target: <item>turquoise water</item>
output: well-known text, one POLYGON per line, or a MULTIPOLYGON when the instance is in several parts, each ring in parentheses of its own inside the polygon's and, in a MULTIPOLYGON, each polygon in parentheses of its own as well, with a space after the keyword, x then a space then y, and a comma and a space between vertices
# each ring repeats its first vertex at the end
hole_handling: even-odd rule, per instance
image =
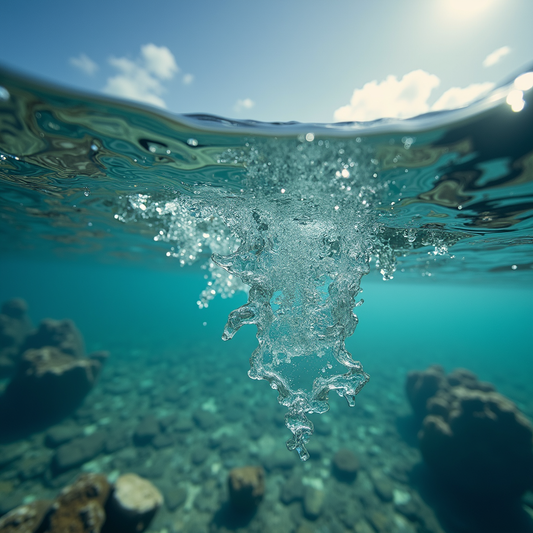
MULTIPOLYGON (((128 407, 130 420, 173 412, 188 419, 198 408, 216 412, 217 424, 207 432, 193 425, 186 439, 158 451, 144 449, 132 464, 150 478, 150 458, 164 455, 176 471, 152 476, 156 485, 186 487, 190 502, 159 514, 153 530, 182 531, 225 530, 217 515, 226 498, 224 477, 233 466, 267 463, 273 455, 284 453, 294 461, 285 473, 267 467, 267 493, 263 507, 243 531, 295 531, 304 524, 318 531, 335 531, 335 512, 310 520, 303 503, 281 505, 276 496, 285 479, 297 474, 334 497, 342 493, 391 519, 390 531, 420 531, 422 519, 397 517, 391 503, 364 500, 373 471, 391 472, 401 462, 405 471, 421 460, 417 448, 397 434, 397 422, 410 413, 404 390, 407 372, 439 363, 448 371, 463 366, 494 385, 532 419, 533 318, 533 119, 532 90, 523 90, 524 109, 514 112, 507 100, 515 78, 468 108, 409 120, 340 125, 264 124, 201 116, 175 117, 144 108, 52 87, 0 71, 3 98, 0 102, 0 302, 16 297, 25 298, 34 325, 46 317, 73 319, 83 334, 88 352, 106 349, 112 352, 99 383, 84 402, 97 426, 102 404, 112 403, 112 380, 127 380, 126 407, 108 409, 112 417, 128 407), (350 448, 365 464, 353 488, 347 488, 330 474, 332 458, 339 448, 350 448), (206 444, 214 434, 234 436, 240 445, 226 453, 206 444), (192 449, 204 446, 209 451, 200 466, 188 459, 192 449), (185 391, 181 401, 164 400, 164 391, 173 388, 185 391), (329 413, 326 389, 357 403, 352 410, 331 393, 329 413), (308 463, 286 450, 284 421, 293 434, 287 446, 308 463), (193 495, 211 491, 203 505, 193 495)), ((0 472, 10 491, 20 497, 49 497, 56 488, 43 473, 23 480, 13 465, 0 472)), ((119 459, 103 452, 82 468, 112 473, 125 468, 119 459)), ((441 522, 425 531, 455 531, 431 503, 423 503, 441 522)), ((342 527, 360 532, 377 525, 367 516, 342 527)), ((416 492, 415 484, 395 476, 396 490, 416 492)), ((39 455, 39 433, 30 446, 39 455)))

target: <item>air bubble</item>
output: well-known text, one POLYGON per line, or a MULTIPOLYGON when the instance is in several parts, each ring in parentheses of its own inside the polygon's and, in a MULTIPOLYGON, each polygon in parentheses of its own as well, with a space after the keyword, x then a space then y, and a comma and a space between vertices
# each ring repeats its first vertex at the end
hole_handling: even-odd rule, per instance
POLYGON ((187 144, 190 146, 195 147, 199 144, 197 139, 193 138, 189 138, 187 141, 187 144))

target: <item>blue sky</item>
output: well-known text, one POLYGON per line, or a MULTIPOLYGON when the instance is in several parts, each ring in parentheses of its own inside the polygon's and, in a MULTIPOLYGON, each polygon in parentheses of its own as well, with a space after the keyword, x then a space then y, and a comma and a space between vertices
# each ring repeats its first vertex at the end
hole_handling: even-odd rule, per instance
POLYGON ((127 2, 93 0, 89 2, 2 0, 3 21, 0 33, 0 64, 54 82, 84 90, 137 99, 179 113, 198 112, 268 121, 331 122, 337 120, 369 120, 383 116, 408 117, 433 109, 462 106, 516 70, 533 62, 533 1, 527 0, 342 0, 319 1, 283 0, 256 1, 220 0, 127 2))

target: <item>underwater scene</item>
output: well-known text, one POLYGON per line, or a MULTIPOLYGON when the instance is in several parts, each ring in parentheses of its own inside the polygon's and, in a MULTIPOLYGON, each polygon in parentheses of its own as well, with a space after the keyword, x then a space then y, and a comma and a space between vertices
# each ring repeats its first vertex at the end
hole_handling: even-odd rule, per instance
POLYGON ((174 115, 151 108, 53 86, 0 69, 0 532, 97 532, 460 533, 533 533, 533 71, 525 69, 468 107, 401 120, 383 119, 365 123, 310 124, 237 121, 209 115, 174 115))

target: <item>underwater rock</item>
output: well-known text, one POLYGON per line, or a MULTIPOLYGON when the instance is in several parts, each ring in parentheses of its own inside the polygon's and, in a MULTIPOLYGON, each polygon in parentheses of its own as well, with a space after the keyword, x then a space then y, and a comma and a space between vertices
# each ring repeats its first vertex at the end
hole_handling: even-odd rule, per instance
POLYGON ((62 445, 57 449, 52 462, 52 468, 55 475, 79 466, 92 459, 103 451, 106 437, 105 432, 99 431, 88 436, 75 439, 67 443, 62 445))
POLYGON ((497 392, 480 390, 459 386, 439 390, 435 397, 428 402, 428 411, 419 434, 419 444, 424 460, 439 479, 450 485, 453 489, 471 497, 502 501, 518 500, 525 491, 533 486, 533 427, 512 402, 497 392))
POLYGON ((422 418, 426 415, 426 405, 428 400, 432 397, 442 388, 446 386, 446 378, 444 368, 439 365, 433 365, 423 371, 413 371, 408 373, 406 384, 406 393, 413 411, 417 417, 422 418))
POLYGON ((158 420, 152 415, 148 415, 142 419, 142 421, 138 424, 133 436, 134 443, 139 446, 144 446, 151 443, 156 436, 160 434, 160 426, 158 420))
POLYGON ((340 481, 351 482, 356 478, 359 467, 359 461, 353 452, 347 449, 340 449, 335 455, 333 459, 333 471, 335 475, 340 481))
POLYGON ((107 518, 103 532, 116 533, 140 533, 146 529, 164 501, 162 494, 151 482, 135 474, 129 473, 119 477, 115 483, 114 488, 106 506, 107 518))
POLYGON ((10 376, 15 370, 21 348, 27 335, 29 334, 32 328, 32 324, 27 314, 27 305, 25 301, 21 299, 13 299, 3 303, 0 313, 0 378, 10 376))
POLYGON ((229 473, 228 478, 228 482, 230 501, 232 507, 237 510, 244 513, 253 512, 259 504, 264 495, 265 489, 265 474, 263 468, 258 466, 247 466, 232 469, 229 473))
POLYGON ((45 516, 52 502, 47 500, 37 500, 30 503, 17 507, 2 517, 0 519, 0 532, 5 533, 35 533, 39 530, 45 516))
POLYGON ((77 358, 66 354, 53 347, 26 350, 22 356, 15 375, 0 398, 0 415, 9 431, 16 433, 43 427, 63 418, 77 408, 94 385, 101 370, 101 364, 97 360, 86 358, 77 358))
POLYGON ((187 492, 184 488, 180 487, 172 487, 164 492, 165 505, 169 511, 173 512, 179 507, 184 504, 187 498, 187 492))
POLYGON ((193 414, 193 418, 195 422, 199 428, 206 431, 212 428, 217 424, 218 420, 216 416, 212 412, 202 409, 197 409, 193 414))
POLYGON ((65 354, 74 357, 79 358, 84 356, 84 345, 82 336, 72 320, 68 319, 63 320, 45 319, 41 321, 37 330, 27 337, 22 350, 43 348, 44 347, 53 347, 65 354))
POLYGON ((46 526, 44 530, 48 533, 96 533, 100 532, 106 518, 104 507, 109 495, 111 488, 105 476, 101 474, 81 474, 73 484, 64 488, 52 506, 50 514, 46 519, 46 526))
POLYGON ((281 490, 280 499, 286 506, 296 501, 302 500, 304 497, 304 493, 305 489, 300 476, 296 475, 292 475, 284 484, 281 490))
POLYGON ((56 448, 61 445, 66 443, 78 437, 82 434, 82 428, 77 425, 71 424, 67 425, 62 425, 53 427, 46 432, 45 439, 45 445, 50 448, 56 448))
POLYGON ((311 520, 315 520, 321 515, 324 503, 325 497, 324 490, 319 489, 308 485, 305 489, 303 506, 304 514, 307 518, 311 520))

